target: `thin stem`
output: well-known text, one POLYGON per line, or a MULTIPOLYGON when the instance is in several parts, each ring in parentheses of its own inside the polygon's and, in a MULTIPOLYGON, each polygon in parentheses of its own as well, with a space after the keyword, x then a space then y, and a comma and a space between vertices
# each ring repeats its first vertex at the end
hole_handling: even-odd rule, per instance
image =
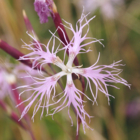
POLYGON ((5 112, 11 120, 12 120, 18 125, 24 129, 27 130, 27 129, 23 123, 21 122, 23 121, 19 121, 18 122, 19 118, 16 114, 15 112, 11 111, 10 107, 4 102, 5 101, 0 100, 0 106, 5 112))
POLYGON ((81 121, 81 120, 78 116, 78 121, 77 119, 78 123, 78 134, 76 136, 75 140, 78 140, 79 138, 79 133, 81 121))
MULTIPOLYGON (((22 102, 21 96, 19 99, 19 93, 17 89, 15 88, 17 88, 16 84, 11 84, 11 88, 12 90, 13 96, 15 100, 16 105, 21 104, 19 103, 23 103, 22 102)), ((25 120, 28 125, 28 130, 32 138, 32 140, 36 140, 33 133, 31 128, 31 124, 28 114, 25 114, 24 116, 25 120)), ((25 108, 23 104, 22 104, 18 107, 20 112, 21 113, 22 113, 24 109, 25 108)))

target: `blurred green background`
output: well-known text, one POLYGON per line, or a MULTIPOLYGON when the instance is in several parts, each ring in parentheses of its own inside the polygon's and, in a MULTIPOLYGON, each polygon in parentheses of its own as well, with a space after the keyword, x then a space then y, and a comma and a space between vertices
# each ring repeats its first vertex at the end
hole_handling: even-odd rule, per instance
MULTIPOLYGON (((122 63, 127 65, 121 68, 124 69, 120 76, 127 80, 130 85, 131 83, 131 89, 120 84, 116 85, 121 89, 108 88, 110 94, 116 97, 111 99, 109 107, 106 97, 101 93, 98 94, 98 106, 96 105, 92 106, 91 102, 87 102, 85 108, 90 115, 95 116, 91 120, 90 127, 94 129, 93 131, 87 129, 85 135, 81 125, 79 140, 140 140, 140 44, 140 0, 121 0, 125 3, 118 4, 114 3, 112 7, 113 9, 109 11, 109 7, 104 7, 106 3, 96 5, 95 0, 87 0, 85 3, 81 0, 55 0, 56 5, 61 18, 71 23, 75 26, 77 20, 79 19, 82 12, 82 8, 84 5, 85 12, 91 11, 88 17, 89 18, 95 15, 97 17, 90 22, 90 29, 88 36, 97 38, 98 39, 105 39, 101 42, 106 46, 104 47, 97 43, 89 46, 93 51, 87 54, 79 55, 78 57, 80 64, 86 67, 91 65, 96 61, 99 51, 101 55, 100 60, 98 64, 110 64, 114 61, 122 60, 122 63), (86 6, 89 1, 90 7, 86 6), (112 16, 111 12, 116 12, 112 16)), ((34 11, 33 0, 0 0, 0 38, 24 53, 26 53, 26 49, 21 49, 22 43, 21 38, 26 42, 31 41, 26 33, 26 29, 23 18, 22 12, 23 8, 31 22, 34 29, 41 42, 46 44, 51 35, 48 30, 55 31, 54 23, 50 17, 49 22, 41 25, 36 12, 34 11)), ((67 109, 65 109, 54 116, 54 120, 50 117, 44 117, 40 121, 40 112, 38 112, 32 125, 33 132, 37 140, 71 140, 75 139, 76 129, 76 119, 73 112, 71 111, 74 122, 73 128, 67 114, 67 109)), ((0 140, 29 140, 31 139, 28 133, 8 118, 4 112, 0 107, 0 140)), ((0 50, 0 57, 5 58, 10 57, 0 50)), ((70 38, 72 37, 72 33, 68 30, 66 30, 70 38)), ((75 82, 78 87, 81 88, 80 84, 77 79, 75 82)), ((18 110, 13 106, 10 107, 16 112, 18 110)), ((32 108, 29 113, 30 117, 32 114, 32 108)), ((91 96, 89 91, 87 90, 87 95, 91 96)), ((117 1, 118 0, 111 0, 110 2, 117 1)), ((118 3, 122 1, 118 1, 118 3)))

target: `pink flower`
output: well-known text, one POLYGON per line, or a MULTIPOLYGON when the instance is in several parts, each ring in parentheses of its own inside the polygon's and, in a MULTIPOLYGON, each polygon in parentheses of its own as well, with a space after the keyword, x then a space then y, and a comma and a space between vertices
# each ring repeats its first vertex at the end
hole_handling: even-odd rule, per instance
POLYGON ((46 0, 48 1, 44 0, 35 0, 34 4, 35 10, 37 13, 40 19, 40 23, 44 23, 48 22, 48 18, 50 15, 51 10, 50 10, 49 6, 51 6, 53 1, 51 0, 46 0))
POLYGON ((34 75, 38 76, 38 72, 23 64, 13 64, 6 61, 5 60, 4 64, 1 64, 0 67, 0 86, 1 84, 0 89, 0 99, 4 99, 8 94, 13 100, 12 90, 11 85, 14 84, 18 84, 16 85, 21 86, 23 84, 29 84, 33 83, 33 81, 31 77, 31 76, 27 76, 27 72, 28 73, 32 71, 32 76, 34 75))
POLYGON ((7 73, 0 65, 0 86, 1 84, 0 89, 0 99, 4 99, 7 95, 10 95, 11 99, 12 97, 10 84, 16 81, 16 80, 15 76, 9 73, 7 73))
MULTIPOLYGON (((24 102, 30 101, 22 113, 21 118, 27 113, 33 103, 36 102, 32 118, 33 120, 37 111, 41 108, 42 110, 41 118, 43 114, 45 108, 48 115, 53 115, 58 112, 67 107, 68 109, 68 113, 69 117, 72 121, 69 110, 71 104, 72 104, 77 114, 77 118, 80 118, 83 125, 83 129, 85 130, 85 127, 89 127, 86 122, 86 117, 91 118, 85 110, 84 107, 85 102, 82 100, 81 95, 82 94, 89 100, 94 103, 97 99, 98 91, 100 91, 105 94, 109 102, 109 97, 111 96, 108 92, 107 86, 111 86, 117 88, 116 86, 112 85, 112 83, 120 83, 125 85, 129 87, 130 86, 127 81, 120 77, 121 70, 117 67, 121 66, 120 61, 112 63, 111 65, 96 65, 99 59, 98 56, 97 62, 91 66, 87 68, 80 68, 80 66, 72 66, 74 59, 78 54, 83 53, 87 53, 91 49, 85 50, 84 47, 92 43, 97 42, 101 44, 100 40, 94 38, 86 37, 89 30, 89 23, 94 17, 88 20, 86 18, 87 15, 82 14, 81 18, 78 21, 76 25, 76 29, 75 31, 71 24, 65 21, 69 26, 64 26, 69 29, 73 32, 73 37, 68 45, 64 47, 66 53, 67 48, 69 51, 69 56, 68 61, 65 66, 64 62, 57 56, 57 52, 64 50, 58 47, 55 51, 55 40, 53 39, 53 43, 51 47, 50 44, 51 38, 47 45, 41 44, 36 40, 34 36, 29 35, 34 41, 37 44, 38 48, 33 48, 34 43, 29 44, 29 45, 25 43, 28 49, 32 51, 32 52, 19 59, 23 60, 28 59, 25 57, 30 57, 33 61, 34 65, 38 61, 43 65, 49 63, 51 63, 57 66, 61 69, 61 72, 49 77, 42 75, 42 78, 32 77, 35 81, 34 84, 28 85, 23 86, 18 88, 22 88, 25 90, 19 95, 21 95, 25 92, 32 91, 32 95, 27 99, 24 102), (74 82, 72 78, 72 73, 74 73, 78 76, 80 75, 85 77, 89 86, 91 93, 93 97, 93 100, 91 99, 84 93, 75 87, 74 82), (57 82, 62 76, 66 76, 67 80, 65 88, 60 94, 57 94, 55 88, 57 82), (95 83, 96 90, 95 94, 92 89, 91 82, 95 83), (86 34, 82 35, 83 29, 87 25, 87 30, 86 34), (92 40, 88 43, 82 45, 83 41, 88 39, 92 40), (53 108, 53 113, 49 113, 49 108, 53 108), (45 50, 42 49, 42 46, 44 46, 45 50), (52 48, 52 51, 49 49, 52 48)), ((53 37, 58 39, 62 43, 63 43, 60 39, 53 34, 53 37)), ((78 127, 77 130, 78 133, 78 127)))

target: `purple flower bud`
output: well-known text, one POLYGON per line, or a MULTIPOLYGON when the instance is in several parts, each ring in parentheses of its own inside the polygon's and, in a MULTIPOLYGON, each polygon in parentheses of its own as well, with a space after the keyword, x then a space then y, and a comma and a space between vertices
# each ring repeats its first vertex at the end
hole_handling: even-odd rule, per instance
POLYGON ((35 0, 34 4, 35 8, 35 10, 37 13, 40 19, 40 23, 42 24, 48 22, 48 18, 50 15, 51 9, 50 11, 49 6, 53 5, 52 4, 52 0, 47 0, 49 1, 43 0, 35 0))

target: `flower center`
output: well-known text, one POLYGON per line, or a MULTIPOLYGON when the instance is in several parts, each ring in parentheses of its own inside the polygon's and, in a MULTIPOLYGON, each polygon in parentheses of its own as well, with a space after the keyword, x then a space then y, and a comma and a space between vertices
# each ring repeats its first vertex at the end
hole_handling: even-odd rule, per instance
POLYGON ((66 66, 66 71, 64 72, 68 73, 72 73, 72 67, 70 67, 66 66))
POLYGON ((5 72, 3 72, 3 77, 9 85, 10 84, 16 83, 16 78, 14 74, 10 74, 5 72))

